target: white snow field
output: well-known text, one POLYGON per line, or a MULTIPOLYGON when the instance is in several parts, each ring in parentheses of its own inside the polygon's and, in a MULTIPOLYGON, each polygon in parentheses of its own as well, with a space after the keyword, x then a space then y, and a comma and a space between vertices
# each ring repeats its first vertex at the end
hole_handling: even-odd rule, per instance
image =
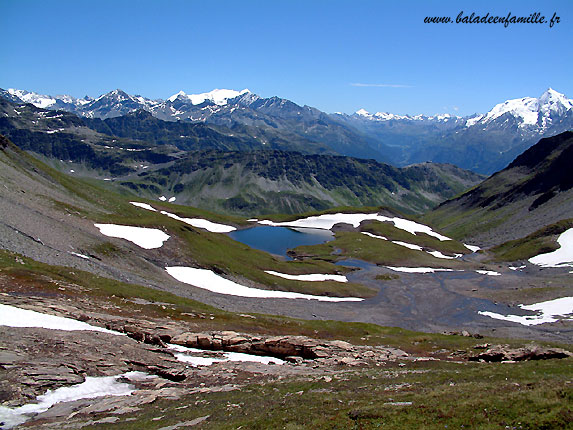
POLYGON ((152 211, 156 212, 156 208, 155 210, 151 205, 144 203, 131 201, 130 203, 135 206, 138 207, 152 211))
MULTIPOLYGON (((171 213, 165 211, 161 211, 160 213, 167 216, 195 227, 204 229, 211 232, 220 233, 228 233, 237 229, 235 227, 222 224, 215 223, 201 218, 183 218, 171 213)), ((129 202, 133 205, 145 209, 157 212, 151 205, 145 203, 137 202, 129 202)), ((174 196, 168 200, 173 202, 174 196)))
POLYGON ((338 297, 318 296, 292 292, 266 290, 248 287, 236 283, 220 276, 209 270, 181 266, 177 267, 166 267, 167 273, 179 281, 190 285, 217 293, 243 297, 262 298, 273 298, 304 299, 331 302, 362 301, 362 298, 352 297, 338 297))
POLYGON ((0 422, 4 422, 2 429, 10 429, 23 423, 35 415, 46 411, 55 404, 65 402, 70 402, 82 399, 88 399, 106 396, 124 396, 131 395, 136 387, 126 382, 120 382, 119 378, 125 378, 132 381, 145 379, 153 377, 142 372, 129 372, 118 376, 98 377, 86 377, 83 383, 78 384, 66 387, 61 387, 55 390, 49 390, 44 394, 37 397, 37 403, 30 403, 19 407, 11 408, 0 405, 0 422))
MULTIPOLYGON (((457 254, 453 257, 445 255, 439 251, 425 251, 421 246, 400 241, 390 241, 393 243, 410 249, 422 251, 427 253, 437 258, 448 259, 453 259, 461 257, 464 254, 457 254)), ((380 236, 367 232, 362 232, 362 234, 366 235, 373 238, 384 240, 388 240, 386 237, 380 236)))
POLYGON ((124 239, 130 241, 142 248, 149 249, 160 248, 163 244, 170 236, 158 229, 119 225, 111 224, 94 224, 100 231, 105 236, 124 239))
POLYGON ((475 246, 466 244, 463 244, 466 248, 475 253, 481 249, 479 246, 475 246))
POLYGON ((480 274, 492 276, 499 276, 502 274, 500 273, 495 271, 483 270, 476 270, 477 273, 480 274))
POLYGON ((453 269, 441 268, 432 268, 422 267, 418 268, 404 267, 396 267, 386 266, 386 268, 396 271, 400 272, 409 273, 431 273, 443 271, 454 271, 453 269))
POLYGON ((545 267, 573 267, 573 228, 570 228, 561 234, 557 240, 560 246, 560 248, 552 252, 538 255, 529 259, 531 263, 545 267))
POLYGON ((555 316, 560 316, 565 320, 573 320, 573 297, 564 297, 557 299, 538 303, 530 305, 519 305, 520 308, 526 310, 539 312, 539 314, 531 316, 515 315, 502 315, 497 313, 486 311, 478 311, 479 314, 496 319, 514 322, 517 323, 528 326, 560 321, 555 316))
POLYGON ((337 213, 335 214, 326 214, 318 216, 314 216, 286 222, 275 222, 268 220, 258 221, 259 224, 273 226, 298 227, 326 229, 329 230, 337 223, 345 223, 353 225, 353 227, 358 227, 363 220, 373 220, 391 222, 398 228, 409 232, 413 234, 420 233, 425 233, 442 241, 451 240, 450 238, 435 232, 428 226, 398 217, 388 217, 376 214, 344 213, 337 213))
POLYGON ((183 218, 171 213, 165 211, 161 211, 160 213, 167 216, 195 227, 204 229, 210 232, 219 233, 228 233, 237 229, 235 227, 222 224, 215 223, 201 218, 183 218))
POLYGON ((69 318, 45 314, 4 304, 0 304, 0 325, 11 327, 31 327, 51 329, 55 330, 74 331, 97 331, 117 335, 121 335, 121 333, 95 326, 69 318))
POLYGON ((285 279, 293 280, 308 281, 329 281, 344 282, 342 283, 349 282, 345 275, 325 274, 313 274, 293 275, 281 273, 273 271, 266 271, 264 272, 274 276, 281 277, 285 279))

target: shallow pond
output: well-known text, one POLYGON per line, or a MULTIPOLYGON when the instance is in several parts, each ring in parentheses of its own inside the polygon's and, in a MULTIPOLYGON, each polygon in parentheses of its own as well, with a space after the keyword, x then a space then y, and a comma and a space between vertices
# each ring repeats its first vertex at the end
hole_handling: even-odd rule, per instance
POLYGON ((234 231, 228 234, 231 238, 247 245, 253 248, 261 250, 290 259, 287 254, 287 250, 305 245, 315 245, 324 243, 334 239, 334 235, 331 231, 327 230, 308 228, 295 228, 264 226, 258 226, 246 229, 234 231))

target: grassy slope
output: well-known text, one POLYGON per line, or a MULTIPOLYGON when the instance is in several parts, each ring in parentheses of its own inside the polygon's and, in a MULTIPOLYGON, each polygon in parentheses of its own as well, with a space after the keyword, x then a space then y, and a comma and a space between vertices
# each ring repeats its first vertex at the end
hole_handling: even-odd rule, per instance
POLYGON ((506 242, 490 249, 494 256, 494 261, 510 261, 525 260, 540 254, 552 252, 560 247, 557 241, 558 236, 565 231, 573 227, 573 217, 545 227, 523 238, 506 242))
POLYGON ((159 423, 154 418, 162 416, 161 425, 174 424, 209 415, 199 428, 212 429, 380 429, 450 429, 454 428, 491 429, 573 429, 573 388, 570 383, 572 359, 542 362, 526 362, 512 365, 460 364, 437 362, 414 363, 405 368, 391 367, 363 370, 335 376, 327 382, 324 378, 249 386, 239 391, 191 395, 178 402, 158 401, 154 408, 133 415, 135 421, 89 427, 100 429, 156 429, 159 423))
MULTIPOLYGON (((266 274, 263 270, 273 270, 284 273, 295 274, 318 273, 342 273, 348 270, 323 261, 295 262, 286 262, 237 242, 222 234, 211 233, 201 229, 197 229, 158 213, 135 207, 128 200, 146 201, 127 195, 120 195, 103 188, 95 181, 87 181, 71 177, 55 170, 16 148, 1 153, 3 157, 31 176, 40 175, 46 178, 56 186, 62 187, 70 194, 78 197, 85 205, 79 207, 54 200, 53 205, 76 215, 90 219, 97 223, 110 223, 158 228, 167 231, 180 246, 177 250, 177 256, 180 261, 206 268, 217 268, 228 275, 242 277, 255 282, 258 287, 312 294, 321 294, 337 296, 347 296, 368 297, 375 294, 374 290, 357 284, 332 282, 305 282, 289 280, 266 274)), ((241 226, 247 224, 242 218, 214 214, 198 209, 163 203, 147 201, 158 209, 163 209, 184 217, 199 217, 222 223, 241 226)), ((109 241, 105 242, 91 250, 95 253, 108 251, 108 257, 121 258, 120 254, 114 256, 109 241)))
POLYGON ((347 258, 359 259, 379 265, 418 267, 457 268, 464 267, 460 261, 437 258, 425 252, 411 249, 382 239, 372 238, 357 232, 338 232, 335 236, 335 240, 322 245, 304 246, 293 249, 296 256, 310 256, 328 261, 337 261, 347 258))

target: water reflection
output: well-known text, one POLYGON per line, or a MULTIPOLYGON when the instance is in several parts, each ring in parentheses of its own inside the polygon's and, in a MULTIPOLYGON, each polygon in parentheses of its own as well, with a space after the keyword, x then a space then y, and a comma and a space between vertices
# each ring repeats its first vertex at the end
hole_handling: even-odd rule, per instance
POLYGON ((248 229, 240 230, 229 233, 230 237, 253 248, 286 258, 288 260, 292 259, 287 254, 287 250, 305 245, 315 245, 324 243, 334 239, 334 234, 328 230, 308 228, 295 228, 264 226, 257 226, 248 229))

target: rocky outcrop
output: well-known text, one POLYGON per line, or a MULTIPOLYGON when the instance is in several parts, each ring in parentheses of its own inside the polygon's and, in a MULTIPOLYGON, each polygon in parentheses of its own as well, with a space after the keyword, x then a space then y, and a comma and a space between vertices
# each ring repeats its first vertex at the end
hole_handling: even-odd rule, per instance
POLYGON ((300 361, 293 358, 308 359, 333 362, 337 364, 357 365, 381 361, 394 361, 409 356, 405 352, 398 349, 379 347, 356 346, 344 341, 331 341, 317 340, 302 336, 289 336, 259 337, 228 331, 208 333, 183 333, 172 338, 171 342, 178 345, 194 348, 246 353, 256 355, 264 355, 278 357, 296 363, 300 361))
POLYGON ((531 345, 521 348, 512 348, 507 345, 494 345, 486 350, 468 358, 471 361, 501 362, 504 361, 518 361, 567 358, 573 356, 573 353, 563 349, 559 348, 542 347, 538 345, 531 345))
POLYGON ((145 329, 139 326, 128 324, 123 324, 115 322, 111 322, 106 324, 107 329, 116 331, 125 334, 129 337, 138 341, 148 344, 166 347, 165 342, 169 342, 171 338, 170 334, 158 334, 145 329))

